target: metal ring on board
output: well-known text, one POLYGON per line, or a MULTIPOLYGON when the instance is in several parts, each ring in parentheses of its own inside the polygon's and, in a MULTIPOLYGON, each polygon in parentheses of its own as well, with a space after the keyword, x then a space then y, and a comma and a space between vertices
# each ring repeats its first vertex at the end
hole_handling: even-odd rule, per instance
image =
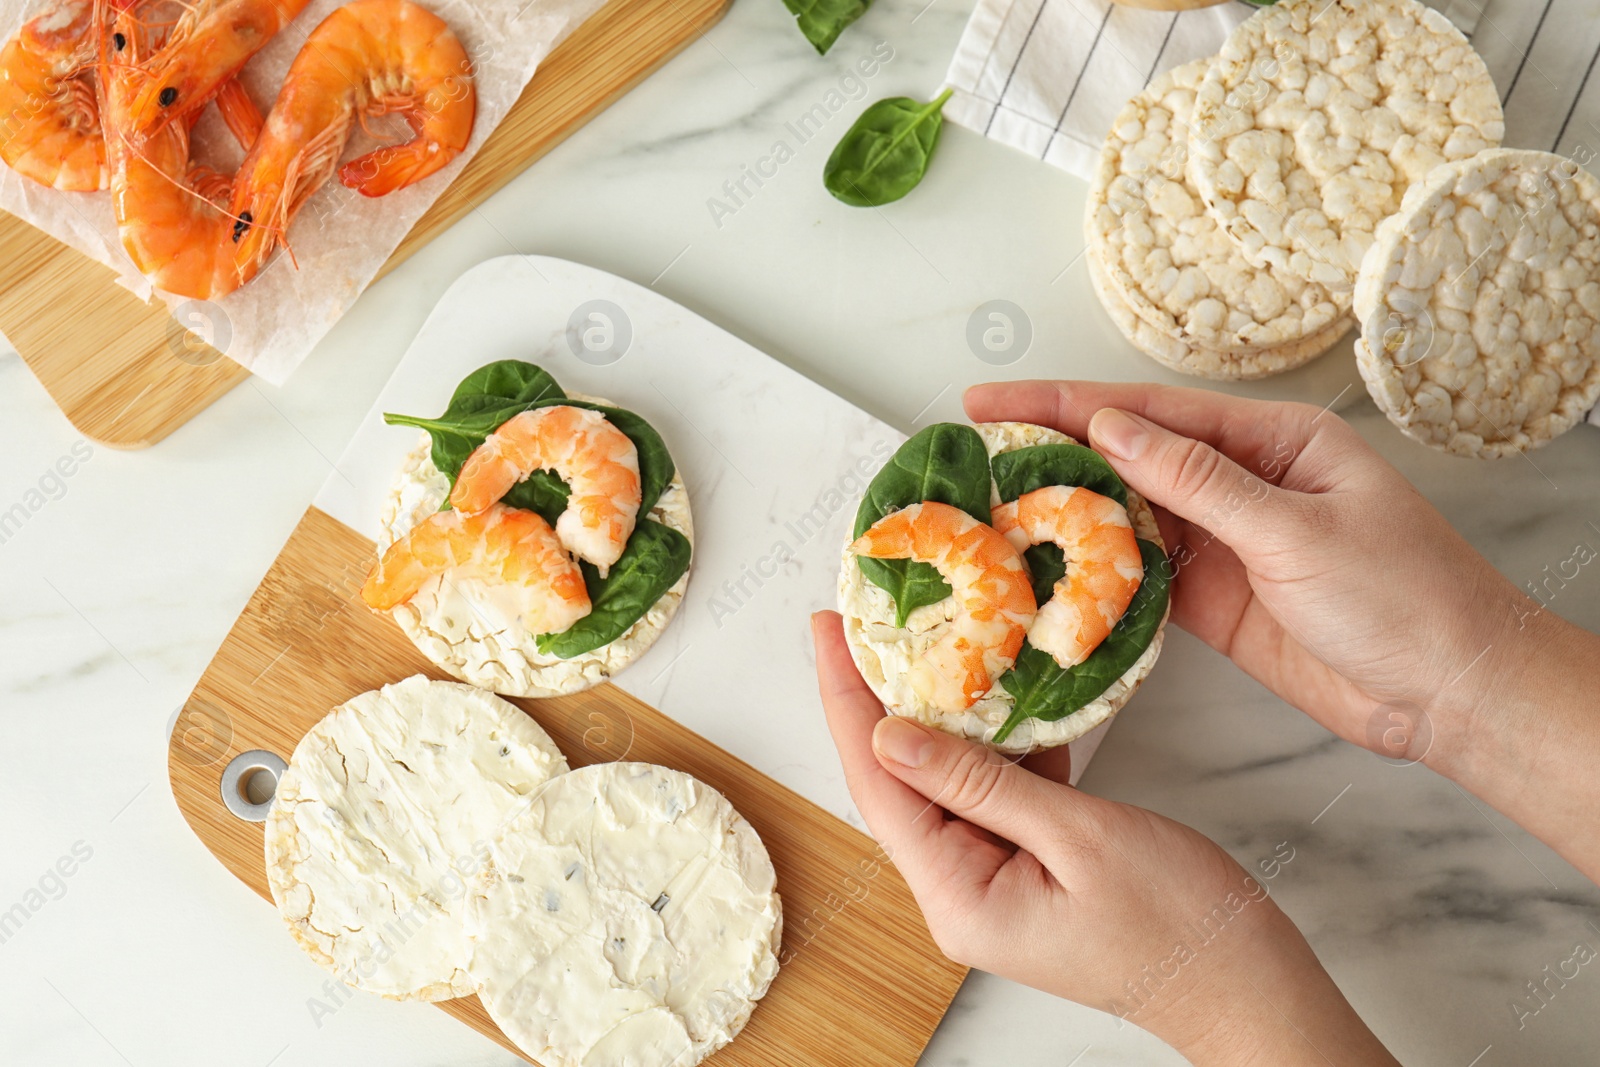
POLYGON ((221 781, 221 793, 223 801, 231 813, 242 820, 253 822, 265 822, 272 805, 272 797, 259 804, 250 802, 245 789, 255 774, 269 774, 272 780, 274 796, 278 783, 287 769, 287 763, 276 754, 265 750, 251 750, 243 753, 231 760, 224 770, 221 781))

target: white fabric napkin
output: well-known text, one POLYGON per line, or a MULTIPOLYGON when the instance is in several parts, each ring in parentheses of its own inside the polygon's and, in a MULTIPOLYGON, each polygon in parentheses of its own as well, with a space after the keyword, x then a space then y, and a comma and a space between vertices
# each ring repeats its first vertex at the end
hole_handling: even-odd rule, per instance
MULTIPOLYGON (((943 112, 949 120, 1087 178, 1112 121, 1126 101, 1166 69, 1216 53, 1231 30, 1259 9, 1241 1, 1178 13, 1149 11, 1102 0, 978 0, 947 73, 946 84, 955 91, 943 112)), ((1450 18, 1482 53, 1506 107, 1507 146, 1559 151, 1600 173, 1600 77, 1594 77, 1600 53, 1600 26, 1595 0, 1425 0, 1450 18)))

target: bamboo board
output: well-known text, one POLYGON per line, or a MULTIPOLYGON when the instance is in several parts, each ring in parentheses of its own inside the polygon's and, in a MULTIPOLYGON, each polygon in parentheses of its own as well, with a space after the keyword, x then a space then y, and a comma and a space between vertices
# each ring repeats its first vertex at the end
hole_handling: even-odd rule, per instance
MULTIPOLYGON (((111 448, 138 449, 158 442, 247 377, 249 372, 181 329, 160 303, 144 304, 115 283, 115 272, 54 240, 16 217, 0 211, 0 328, 74 426, 88 438, 111 448)), ((612 0, 549 55, 509 113, 453 183, 418 222, 380 273, 382 277, 720 20, 732 0, 612 0)))
MULTIPOLYGON (((609 683, 584 693, 546 700, 515 700, 552 736, 574 767, 622 758, 657 763, 688 772, 722 792, 759 832, 775 864, 785 917, 781 972, 742 1035, 708 1062, 719 1067, 909 1067, 916 1063, 967 972, 940 954, 905 883, 868 837, 609 683)), ((169 742, 169 778, 179 808, 202 841, 230 871, 269 901, 263 857, 263 827, 231 816, 220 798, 223 767, 238 753, 263 748, 287 758, 298 741, 327 711, 359 693, 419 672, 443 679, 391 620, 368 611, 356 595, 374 554, 374 543, 314 507, 309 508, 186 703, 169 742)), ((474 997, 441 1003, 439 1007, 515 1052, 474 997)))

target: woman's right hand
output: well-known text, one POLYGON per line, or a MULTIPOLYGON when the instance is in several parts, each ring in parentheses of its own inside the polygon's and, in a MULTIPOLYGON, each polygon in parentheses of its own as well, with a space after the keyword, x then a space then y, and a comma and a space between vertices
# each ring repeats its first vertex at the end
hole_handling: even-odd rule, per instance
POLYGON ((1172 619, 1339 736, 1389 757, 1425 761, 1472 789, 1550 843, 1593 878, 1600 874, 1600 846, 1591 826, 1596 787, 1571 767, 1573 782, 1527 783, 1576 755, 1600 757, 1600 717, 1590 711, 1600 690, 1600 641, 1539 608, 1453 530, 1445 518, 1338 416, 1309 405, 1251 401, 1202 390, 1149 385, 1078 382, 1015 382, 973 387, 965 400, 974 421, 1026 421, 1057 428, 1101 450, 1127 484, 1156 505, 1175 570, 1172 619))

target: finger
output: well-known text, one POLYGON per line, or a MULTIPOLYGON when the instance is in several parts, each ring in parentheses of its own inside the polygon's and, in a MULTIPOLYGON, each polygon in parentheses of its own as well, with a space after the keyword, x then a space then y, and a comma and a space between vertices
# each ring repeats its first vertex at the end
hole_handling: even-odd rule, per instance
POLYGON ((1249 545, 1253 548, 1276 538, 1291 495, 1241 466, 1208 442, 1176 433, 1141 416, 1113 408, 1103 408, 1092 418, 1088 431, 1090 442, 1102 453, 1131 488, 1176 515, 1211 532, 1230 546, 1249 545))
POLYGON ((850 793, 869 828, 922 899, 921 886, 960 886, 962 878, 977 877, 1004 861, 1008 854, 994 843, 951 833, 941 811, 915 790, 888 772, 873 752, 872 741, 874 726, 885 719, 885 710, 860 675, 845 643, 841 617, 835 612, 817 612, 812 618, 820 692, 829 728, 840 755, 850 793), (969 855, 970 848, 988 848, 997 853, 986 861, 969 855))
POLYGON ((1140 415, 1187 437, 1205 440, 1229 457, 1276 485, 1312 437, 1320 411, 1308 405, 1256 401, 1203 390, 1142 383, 1111 383, 1076 381, 1019 381, 977 385, 966 391, 964 402, 967 413, 975 422, 1024 421, 1052 427, 1081 440, 1088 439, 1090 422, 1098 411, 1109 406, 1140 415))
POLYGON ((873 746, 881 763, 897 778, 929 801, 1040 856, 1054 852, 1066 821, 1070 837, 1089 832, 1081 793, 1034 774, 989 749, 899 716, 880 720, 873 732, 873 746))

